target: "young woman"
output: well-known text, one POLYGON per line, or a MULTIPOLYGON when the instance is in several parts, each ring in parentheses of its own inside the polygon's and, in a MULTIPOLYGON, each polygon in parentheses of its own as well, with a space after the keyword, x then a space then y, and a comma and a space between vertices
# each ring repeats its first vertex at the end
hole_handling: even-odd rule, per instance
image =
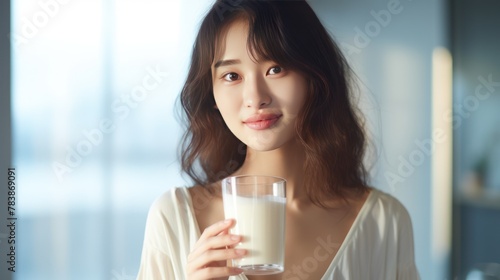
POLYGON ((350 70, 343 56, 306 1, 219 0, 215 3, 202 22, 194 47, 190 70, 180 97, 188 123, 182 150, 182 168, 197 184, 193 187, 172 189, 160 197, 151 207, 147 223, 139 279, 419 279, 414 260, 412 227, 408 212, 395 198, 368 186, 362 161, 365 147, 363 126, 351 101, 350 70), (229 175, 276 175, 287 180, 285 271, 280 274, 261 276, 245 276, 241 270, 227 265, 228 260, 245 256, 248 252, 234 247, 243 237, 228 233, 235 220, 224 220, 220 181, 229 175))

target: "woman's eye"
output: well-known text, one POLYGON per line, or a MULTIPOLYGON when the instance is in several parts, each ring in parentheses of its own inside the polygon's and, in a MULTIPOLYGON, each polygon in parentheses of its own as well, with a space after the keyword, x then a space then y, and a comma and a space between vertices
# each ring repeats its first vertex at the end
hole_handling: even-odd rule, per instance
POLYGON ((269 74, 273 75, 278 74, 282 72, 282 68, 279 66, 275 66, 271 68, 270 67, 269 74))
POLYGON ((239 76, 238 74, 234 73, 229 73, 223 76, 223 78, 224 80, 229 81, 233 81, 238 80, 239 76))

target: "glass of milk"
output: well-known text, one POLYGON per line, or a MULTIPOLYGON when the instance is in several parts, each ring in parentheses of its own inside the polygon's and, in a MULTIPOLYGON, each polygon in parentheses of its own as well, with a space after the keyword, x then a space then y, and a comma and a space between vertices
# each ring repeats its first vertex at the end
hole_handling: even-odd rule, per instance
POLYGON ((263 275, 280 273, 284 271, 285 229, 286 198, 285 194, 286 182, 283 178, 268 176, 249 175, 229 177, 222 180, 222 189, 225 219, 236 219, 236 225, 231 229, 231 234, 242 235, 242 241, 235 247, 248 250, 248 254, 242 258, 232 260, 232 266, 242 268, 247 275, 263 275))

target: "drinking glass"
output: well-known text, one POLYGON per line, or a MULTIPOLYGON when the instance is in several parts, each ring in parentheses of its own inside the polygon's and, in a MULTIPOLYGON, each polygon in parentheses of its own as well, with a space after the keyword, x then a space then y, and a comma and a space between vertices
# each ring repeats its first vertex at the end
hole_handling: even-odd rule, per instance
POLYGON ((246 275, 263 275, 280 273, 284 271, 285 240, 286 190, 286 181, 282 178, 270 176, 246 175, 248 176, 239 176, 229 177, 222 180, 222 191, 225 219, 231 218, 237 220, 235 225, 229 232, 242 236, 242 241, 234 247, 248 250, 248 254, 242 258, 232 260, 232 266, 243 269, 246 275))

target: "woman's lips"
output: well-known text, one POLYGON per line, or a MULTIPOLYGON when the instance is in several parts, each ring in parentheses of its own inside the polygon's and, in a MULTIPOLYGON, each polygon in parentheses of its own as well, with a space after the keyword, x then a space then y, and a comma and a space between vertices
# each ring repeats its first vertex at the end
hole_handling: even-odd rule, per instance
POLYGON ((274 125, 279 119, 282 115, 270 114, 258 114, 260 115, 255 115, 248 118, 244 121, 244 124, 248 127, 255 130, 262 130, 267 129, 274 125))

